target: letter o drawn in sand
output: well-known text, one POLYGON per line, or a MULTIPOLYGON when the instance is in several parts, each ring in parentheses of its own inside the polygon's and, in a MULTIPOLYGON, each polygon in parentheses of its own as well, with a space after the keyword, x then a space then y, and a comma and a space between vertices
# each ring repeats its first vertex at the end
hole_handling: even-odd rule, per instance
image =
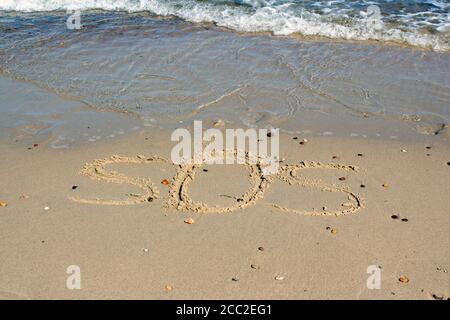
POLYGON ((167 163, 167 160, 156 156, 152 157, 139 156, 129 157, 114 155, 109 158, 95 160, 91 163, 86 163, 80 173, 81 174, 95 180, 101 180, 112 183, 123 184, 128 184, 136 186, 143 190, 144 194, 127 194, 129 199, 125 200, 112 200, 90 199, 80 199, 72 197, 68 198, 71 200, 79 203, 105 205, 132 205, 145 202, 150 202, 159 197, 159 191, 149 178, 138 178, 130 177, 115 171, 109 171, 104 168, 108 165, 124 163, 133 164, 167 163))
MULTIPOLYGON (((169 191, 169 206, 179 210, 186 210, 201 213, 227 213, 242 209, 254 205, 258 198, 262 198, 264 192, 268 187, 270 182, 269 179, 263 176, 262 166, 259 164, 251 161, 249 154, 245 151, 244 159, 238 162, 247 167, 249 174, 249 178, 251 185, 250 189, 240 197, 241 201, 239 201, 234 205, 226 207, 214 206, 210 206, 204 203, 195 201, 189 196, 189 184, 192 183, 195 177, 196 170, 201 167, 201 165, 195 164, 186 164, 179 167, 173 183, 169 191)), ((227 150, 223 152, 235 157, 239 154, 234 150, 227 150)))

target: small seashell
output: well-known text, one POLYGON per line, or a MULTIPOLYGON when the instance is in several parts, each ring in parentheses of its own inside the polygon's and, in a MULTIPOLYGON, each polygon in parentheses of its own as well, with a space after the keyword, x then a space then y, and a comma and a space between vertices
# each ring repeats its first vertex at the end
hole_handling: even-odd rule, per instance
POLYGON ((284 280, 285 277, 280 275, 277 275, 277 277, 276 275, 274 279, 278 281, 280 281, 284 280))
POLYGON ((335 228, 331 228, 330 233, 334 235, 335 233, 336 235, 337 231, 335 228))
POLYGON ((8 205, 7 202, 3 201, 0 201, 0 207, 6 207, 8 205))
POLYGON ((403 275, 398 278, 399 282, 404 283, 405 283, 405 284, 409 282, 409 278, 407 276, 403 275))
POLYGON ((167 179, 163 179, 161 182, 161 184, 166 185, 166 186, 169 185, 169 181, 167 179))
POLYGON ((183 221, 187 224, 193 224, 194 223, 194 219, 190 218, 186 219, 183 221))
POLYGON ((47 211, 51 209, 47 206, 45 207, 44 208, 45 211, 47 211))
POLYGON ((324 205, 322 208, 323 211, 326 211, 327 209, 326 205, 325 207, 324 205))
POLYGON ((264 247, 260 246, 262 247, 258 247, 259 252, 260 251, 264 251, 264 247))
POLYGON ((166 284, 165 289, 168 291, 172 291, 173 289, 173 288, 170 284, 166 284))
POLYGON ((389 184, 385 183, 384 184, 383 182, 382 187, 387 188, 389 187, 389 184))
POLYGON ((401 152, 403 153, 408 152, 404 149, 402 149, 401 152))

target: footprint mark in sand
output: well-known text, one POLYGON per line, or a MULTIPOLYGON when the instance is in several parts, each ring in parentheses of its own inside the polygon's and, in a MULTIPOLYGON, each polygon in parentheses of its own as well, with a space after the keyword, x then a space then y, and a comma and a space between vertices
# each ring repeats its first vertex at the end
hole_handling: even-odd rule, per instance
POLYGON ((145 193, 141 194, 126 194, 130 198, 127 200, 112 200, 90 199, 81 199, 73 197, 69 197, 70 200, 80 203, 104 205, 131 205, 146 202, 151 202, 159 197, 159 190, 149 178, 137 178, 129 177, 116 171, 110 171, 106 170, 106 166, 113 164, 125 163, 130 164, 142 164, 163 163, 167 163, 167 160, 157 156, 150 157, 140 156, 130 157, 114 155, 109 158, 95 160, 91 163, 87 163, 79 173, 94 180, 101 180, 118 184, 128 184, 136 186, 142 189, 145 193))

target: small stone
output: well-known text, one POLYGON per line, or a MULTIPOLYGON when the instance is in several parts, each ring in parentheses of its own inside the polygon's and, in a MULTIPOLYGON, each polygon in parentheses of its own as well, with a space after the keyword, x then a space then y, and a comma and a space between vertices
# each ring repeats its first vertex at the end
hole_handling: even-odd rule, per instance
POLYGON ((271 131, 270 130, 267 134, 267 138, 268 136, 269 138, 273 136, 271 135, 273 135, 271 131))
POLYGON ((79 186, 73 185, 72 188, 72 190, 76 190, 78 187, 79 186))
POLYGON ((366 186, 363 184, 360 185, 361 188, 365 188, 366 186))
POLYGON ((20 195, 20 199, 27 199, 31 197, 27 194, 24 193, 20 195))
POLYGON ((324 205, 322 208, 323 211, 326 211, 327 209, 326 205, 325 207, 324 205))
POLYGON ((208 169, 204 169, 201 171, 205 172, 208 172, 208 169))
POLYGON ((408 219, 406 218, 402 218, 401 221, 404 222, 408 222, 408 219))
POLYGON ((187 224, 193 224, 194 223, 194 219, 190 218, 186 219, 183 221, 187 224))
POLYGON ((402 149, 401 152, 403 153, 408 152, 404 149, 402 149))
POLYGON ((148 248, 144 248, 141 250, 145 253, 148 253, 149 251, 149 249, 148 248))
POLYGON ((447 162, 447 165, 450 166, 450 162, 447 162))
POLYGON ((172 291, 173 289, 173 288, 170 284, 166 284, 165 289, 168 291, 172 291))
POLYGON ((218 127, 222 127, 224 125, 224 121, 220 119, 219 119, 215 121, 213 125, 217 128, 218 127))
POLYGON ((0 201, 0 207, 6 207, 8 205, 7 202, 3 201, 0 201))
POLYGON ((302 141, 300 141, 300 144, 303 145, 307 143, 309 141, 306 139, 302 139, 302 141))
POLYGON ((399 282, 404 283, 405 283, 405 284, 409 282, 409 278, 407 276, 403 275, 399 277, 398 280, 399 282))
POLYGON ((391 218, 393 219, 397 219, 400 217, 397 215, 392 215, 391 218))
POLYGON ((150 196, 150 197, 147 198, 148 203, 149 202, 153 202, 154 198, 150 196))
POLYGON ((382 187, 387 188, 389 187, 389 184, 385 183, 384 184, 383 182, 382 187))
POLYGON ((336 156, 332 156, 332 159, 338 159, 340 157, 336 156))
POLYGON ((298 137, 293 137, 294 140, 298 140, 298 137))
POLYGON ((357 156, 362 157, 363 157, 363 154, 362 153, 358 153, 357 156))
POLYGON ((161 184, 165 185, 165 186, 169 185, 169 181, 167 179, 163 179, 161 182, 161 184))
POLYGON ((347 179, 344 177, 340 177, 339 179, 340 181, 344 181, 347 179))
POLYGON ((240 280, 236 277, 233 277, 231 280, 235 282, 238 282, 240 280))
POLYGON ((262 247, 258 247, 259 252, 260 251, 264 251, 264 247, 260 246, 262 247))
POLYGON ((47 211, 51 209, 47 206, 45 207, 44 208, 45 211, 47 211))
POLYGON ((284 280, 285 277, 280 275, 277 275, 277 277, 276 275, 274 279, 278 281, 280 281, 284 280))
POLYGON ((431 149, 431 146, 426 146, 426 149, 429 149, 427 150, 431 149))
POLYGON ((335 228, 331 228, 330 233, 334 235, 337 234, 337 230, 335 228))
POLYGON ((257 270, 261 269, 260 268, 260 266, 253 264, 251 264, 251 268, 257 270))

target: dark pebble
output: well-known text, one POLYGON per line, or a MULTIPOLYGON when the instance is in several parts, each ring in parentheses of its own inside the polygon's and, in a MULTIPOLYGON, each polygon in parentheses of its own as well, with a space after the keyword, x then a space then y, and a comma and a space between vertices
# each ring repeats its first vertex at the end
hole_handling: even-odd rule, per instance
POLYGON ((272 132, 268 132, 267 135, 267 137, 270 137, 268 138, 272 137, 272 132))
POLYGON ((394 219, 398 219, 399 218, 398 215, 392 215, 391 218, 394 219))
POLYGON ((235 282, 239 281, 239 279, 235 277, 234 276, 231 280, 235 282))
POLYGON ((344 177, 340 177, 339 179, 340 181, 344 181, 347 179, 344 177))
POLYGON ((293 137, 294 140, 297 140, 299 138, 297 137, 293 137))
POLYGON ((203 169, 203 172, 208 172, 208 169, 203 169))
POLYGON ((147 200, 149 202, 151 202, 155 199, 152 197, 148 197, 147 200))
POLYGON ((74 185, 73 185, 71 189, 74 190, 78 188, 78 186, 74 185))
POLYGON ((431 149, 431 146, 426 146, 426 149, 431 149))
POLYGON ((260 251, 264 251, 264 247, 258 247, 259 252, 260 251))
POLYGON ((358 153, 357 156, 362 157, 363 155, 364 154, 358 153))
POLYGON ((450 162, 446 162, 448 163, 446 164, 450 166, 450 162))
POLYGON ((408 222, 408 219, 406 218, 402 218, 401 221, 406 222, 408 222))
POLYGON ((366 186, 363 184, 360 185, 361 188, 365 188, 366 186))

